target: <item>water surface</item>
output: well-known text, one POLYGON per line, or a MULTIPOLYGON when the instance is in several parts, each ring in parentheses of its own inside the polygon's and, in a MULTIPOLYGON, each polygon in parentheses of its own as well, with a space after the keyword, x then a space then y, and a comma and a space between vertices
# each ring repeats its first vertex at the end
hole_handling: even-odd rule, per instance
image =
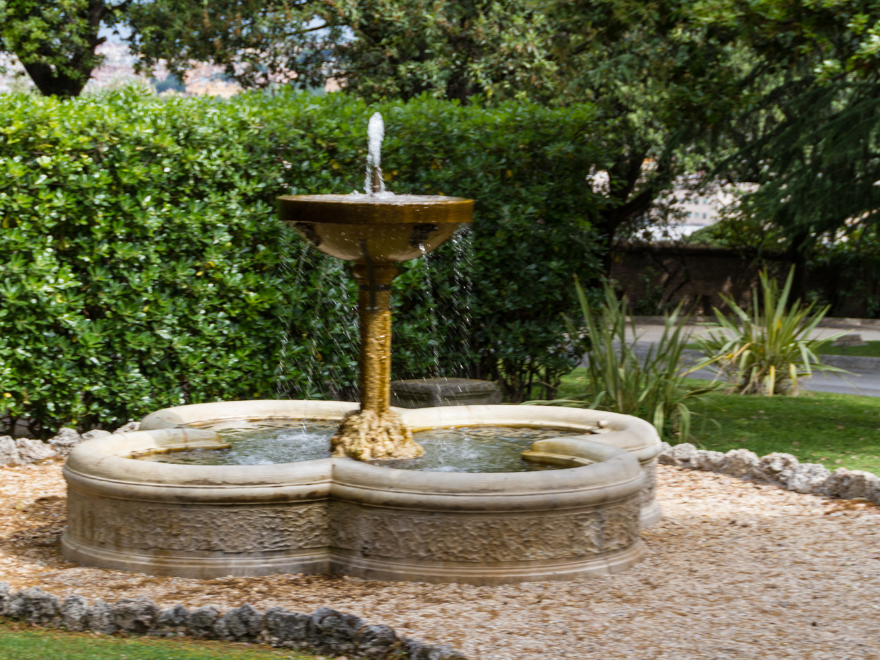
MULTIPOLYGON (((474 426, 470 427, 432 429, 415 433, 414 439, 426 449, 426 455, 418 459, 373 461, 377 465, 410 470, 454 472, 521 472, 561 468, 528 462, 521 458, 521 452, 528 450, 535 441, 551 438, 584 434, 547 427, 538 428, 493 426, 474 426)), ((263 465, 313 460, 330 457, 329 442, 339 423, 335 421, 291 420, 271 420, 252 423, 236 420, 233 427, 228 423, 200 427, 217 431, 232 447, 221 450, 193 450, 149 455, 140 459, 164 463, 199 465, 263 465)))

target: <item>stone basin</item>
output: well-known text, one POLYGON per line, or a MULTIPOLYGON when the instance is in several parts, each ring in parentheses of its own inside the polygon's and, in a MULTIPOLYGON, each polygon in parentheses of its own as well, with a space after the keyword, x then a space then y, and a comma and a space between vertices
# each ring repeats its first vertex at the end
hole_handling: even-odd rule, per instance
POLYGON ((566 468, 549 471, 506 473, 417 472, 338 458, 269 465, 222 466, 178 465, 135 460, 139 453, 216 445, 218 434, 197 427, 226 420, 339 419, 358 404, 315 401, 249 401, 191 405, 163 410, 145 417, 140 431, 89 441, 74 448, 63 471, 68 484, 68 528, 61 542, 65 558, 82 564, 151 574, 203 578, 291 573, 337 573, 370 579, 499 584, 620 572, 643 558, 639 529, 661 518, 654 496, 653 471, 660 441, 651 425, 636 418, 597 411, 535 406, 473 406, 396 410, 413 430, 441 427, 491 425, 551 427, 585 432, 604 419, 605 433, 545 440, 533 444, 530 458, 566 468))

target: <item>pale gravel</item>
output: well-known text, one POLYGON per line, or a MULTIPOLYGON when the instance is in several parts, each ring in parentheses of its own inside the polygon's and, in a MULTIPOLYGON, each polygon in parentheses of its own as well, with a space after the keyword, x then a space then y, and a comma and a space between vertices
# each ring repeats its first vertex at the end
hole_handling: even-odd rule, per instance
POLYGON ((645 659, 880 659, 880 508, 865 501, 836 501, 745 482, 712 473, 659 466, 659 496, 665 520, 642 534, 650 552, 645 560, 624 574, 599 578, 498 587, 379 582, 327 576, 279 576, 203 580, 154 577, 79 567, 62 560, 57 541, 64 524, 65 489, 59 464, 0 469, 0 579, 19 589, 37 585, 62 597, 74 593, 111 602, 123 596, 146 595, 165 607, 178 602, 190 607, 210 603, 226 608, 249 602, 262 610, 276 604, 306 613, 324 605, 392 626, 400 633, 435 643, 450 643, 475 660, 521 660, 558 658, 645 659))

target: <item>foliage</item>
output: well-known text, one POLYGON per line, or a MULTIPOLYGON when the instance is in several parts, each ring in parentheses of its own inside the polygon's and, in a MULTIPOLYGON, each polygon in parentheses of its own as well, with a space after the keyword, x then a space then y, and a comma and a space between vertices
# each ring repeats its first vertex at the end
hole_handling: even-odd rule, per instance
MULTIPOLYGON (((585 0, 536 3, 532 0, 501 3, 485 1, 337 0, 332 5, 354 36, 337 50, 348 90, 370 98, 389 96, 404 98, 426 91, 436 96, 467 101, 478 95, 483 103, 509 98, 529 98, 552 104, 589 101, 595 105, 604 129, 598 137, 606 159, 598 163, 589 181, 604 201, 595 222, 605 247, 611 248, 620 232, 651 217, 651 209, 682 173, 699 169, 698 146, 720 119, 742 109, 736 85, 749 72, 749 63, 726 31, 707 30, 693 0, 666 0, 640 4, 627 0, 585 0)), ((606 248, 605 272, 610 270, 610 250, 606 248)))
POLYGON ((628 0, 590 0, 539 2, 532 0, 332 0, 291 4, 274 0, 225 0, 212 4, 210 13, 198 3, 152 0, 133 4, 128 15, 134 30, 134 49, 141 55, 140 66, 148 68, 163 58, 178 75, 193 58, 225 66, 227 75, 247 87, 288 83, 308 88, 334 76, 349 92, 371 101, 391 98, 407 100, 426 93, 436 98, 492 104, 515 98, 556 105, 589 102, 597 107, 604 130, 595 135, 606 157, 595 165, 606 176, 607 190, 592 176, 591 181, 604 200, 595 221, 607 249, 627 224, 643 222, 662 193, 670 189, 681 173, 698 169, 695 147, 716 123, 740 107, 736 84, 750 70, 730 30, 707 30, 693 0, 666 0, 639 4, 628 0))
POLYGON ((0 50, 15 54, 41 93, 48 95, 76 96, 81 92, 94 68, 100 65, 103 58, 95 52, 95 48, 106 40, 97 34, 102 24, 111 27, 118 23, 127 1, 115 2, 111 0, 0 0, 0 50))
MULTIPOLYGON (((245 86, 266 86, 275 81, 310 87, 333 75, 351 92, 368 99, 412 98, 426 92, 436 97, 488 103, 513 98, 556 104, 586 101, 595 104, 605 130, 598 136, 604 156, 590 182, 604 199, 595 222, 607 249, 631 226, 651 220, 661 198, 683 172, 710 171, 733 181, 761 184, 743 198, 745 214, 785 230, 784 243, 801 262, 819 234, 837 229, 854 217, 870 222, 880 202, 880 160, 877 155, 880 82, 877 72, 880 5, 876 0, 653 0, 555 0, 551 2, 472 0, 332 0, 291 4, 277 0, 222 0, 208 11, 198 3, 154 0, 133 4, 128 14, 143 67, 165 58, 178 74, 191 59, 214 61, 245 86)), ((610 269, 610 250, 606 250, 605 273, 610 269)))
POLYGON ((192 0, 143 0, 128 6, 126 17, 132 32, 130 43, 132 51, 139 55, 137 68, 148 72, 161 62, 181 80, 193 61, 208 62, 224 67, 226 76, 247 88, 262 88, 279 84, 293 84, 300 88, 324 87, 325 79, 335 72, 332 56, 338 44, 350 39, 330 5, 308 0, 292 3, 285 0, 213 0, 209 3, 192 0))
POLYGON ((331 11, 351 29, 353 38, 339 45, 336 52, 349 90, 368 98, 410 98, 426 92, 437 98, 450 98, 465 102, 478 94, 490 100, 543 98, 554 93, 558 67, 551 48, 558 25, 554 24, 552 7, 529 0, 514 0, 502 3, 486 0, 441 1, 431 0, 333 0, 331 11))
POLYGON ((734 147, 730 156, 718 168, 731 180, 756 184, 743 200, 743 213, 757 224, 772 225, 802 267, 809 253, 824 237, 860 224, 875 224, 880 203, 880 189, 874 184, 880 177, 880 156, 876 150, 880 133, 880 78, 878 66, 880 29, 880 4, 875 0, 823 0, 813 1, 763 0, 745 5, 737 0, 725 0, 704 5, 704 21, 728 31, 761 62, 752 77, 743 84, 742 92, 752 98, 752 111, 737 116, 731 115, 715 127, 720 144, 734 147))
POLYGON ((422 194, 457 194, 477 199, 472 234, 446 245, 427 261, 407 263, 395 286, 395 376, 466 374, 500 379, 511 399, 519 397, 537 371, 549 382, 571 367, 569 356, 560 354, 561 314, 577 304, 564 282, 573 270, 591 278, 597 265, 589 217, 597 202, 581 181, 597 155, 586 136, 595 128, 590 108, 551 110, 521 103, 490 110, 425 99, 374 106, 342 96, 244 94, 229 102, 207 99, 164 99, 131 90, 67 101, 24 95, 0 95, 0 112, 8 121, 0 130, 0 419, 8 427, 18 419, 29 420, 35 433, 46 435, 65 423, 84 429, 116 425, 168 405, 248 398, 352 396, 358 340, 354 323, 355 289, 342 263, 306 249, 303 241, 275 218, 274 201, 278 194, 342 192, 361 186, 368 118, 376 109, 385 113, 387 130, 383 161, 392 191, 422 194))
POLYGON ((713 390, 713 385, 692 385, 686 376, 705 366, 705 361, 687 368, 682 367, 682 354, 688 340, 684 330, 689 318, 681 314, 680 307, 664 315, 664 329, 659 341, 643 352, 636 349, 636 325, 633 319, 628 320, 628 302, 625 296, 618 298, 610 284, 604 284, 604 299, 596 312, 592 310, 582 287, 576 279, 575 283, 584 323, 579 329, 569 320, 569 336, 587 365, 577 397, 547 401, 534 401, 529 403, 591 408, 638 416, 651 422, 660 433, 668 437, 675 431, 682 440, 689 438, 691 415, 688 402, 713 390))
POLYGON ((732 311, 730 318, 715 308, 717 323, 708 326, 716 329, 694 339, 701 351, 715 359, 719 374, 731 383, 731 391, 741 394, 761 394, 766 396, 798 394, 798 378, 811 375, 814 368, 825 371, 841 371, 836 368, 821 364, 818 354, 821 347, 833 338, 815 339, 812 334, 827 312, 827 307, 815 310, 815 303, 805 304, 798 300, 789 305, 789 298, 794 272, 792 267, 781 291, 776 280, 765 271, 760 272, 760 294, 753 290, 751 314, 739 307, 733 299, 722 294, 722 298, 732 311))

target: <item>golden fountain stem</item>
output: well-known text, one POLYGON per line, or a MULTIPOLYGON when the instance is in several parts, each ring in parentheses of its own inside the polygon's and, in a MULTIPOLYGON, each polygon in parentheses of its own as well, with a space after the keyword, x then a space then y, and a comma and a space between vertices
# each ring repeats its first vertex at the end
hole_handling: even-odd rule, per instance
POLYGON ((378 265, 373 262, 367 249, 366 241, 362 239, 360 244, 362 260, 353 266, 353 274, 360 287, 358 311, 361 340, 359 381, 361 402, 360 410, 347 413, 331 442, 332 457, 346 456, 360 460, 395 459, 409 459, 421 457, 425 450, 413 440, 413 435, 396 412, 390 410, 391 332, 390 285, 398 270, 396 265, 378 265))
POLYGON ((353 273, 360 287, 358 308, 360 335, 360 371, 359 380, 361 403, 361 410, 370 410, 381 416, 387 412, 390 406, 391 344, 390 284, 398 272, 398 267, 391 265, 378 266, 367 264, 354 264, 353 273))

